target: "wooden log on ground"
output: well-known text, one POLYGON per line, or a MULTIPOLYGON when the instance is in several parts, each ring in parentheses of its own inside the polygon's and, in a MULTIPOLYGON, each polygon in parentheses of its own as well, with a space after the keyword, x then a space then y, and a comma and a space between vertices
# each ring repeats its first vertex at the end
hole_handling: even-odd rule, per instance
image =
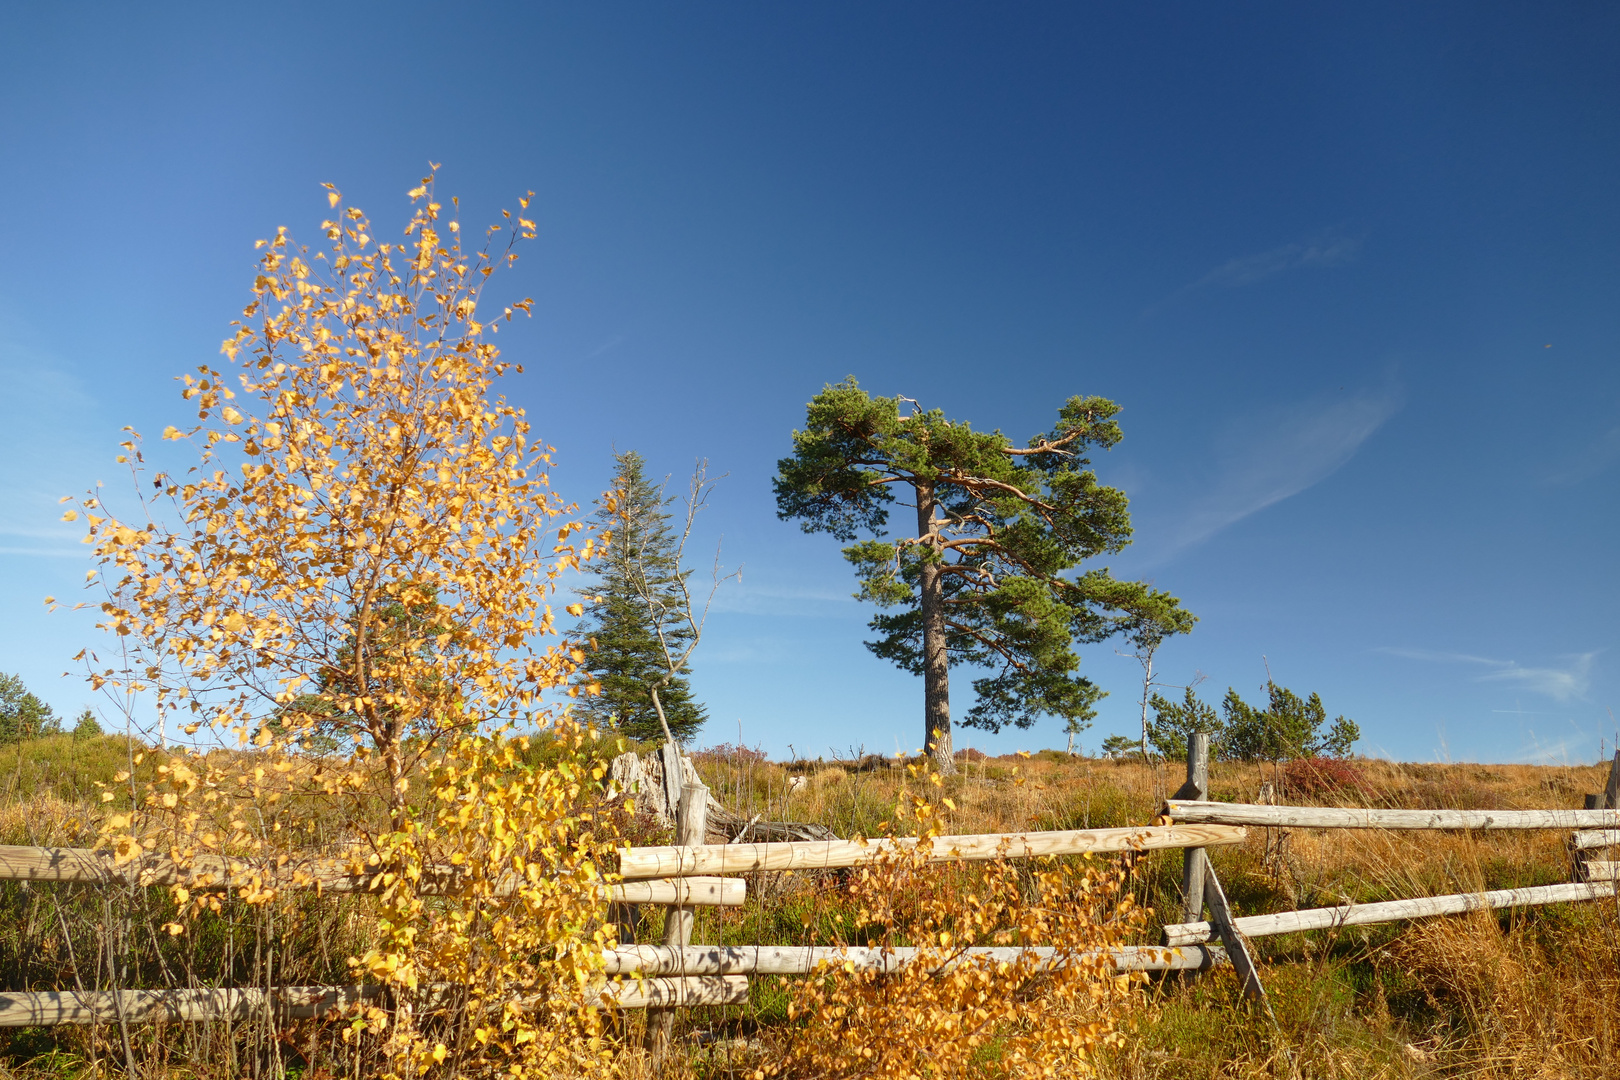
POLYGON ((1620 846, 1620 830, 1588 830, 1578 831, 1572 834, 1571 843, 1574 848, 1581 850, 1620 846))
MULTIPOLYGON (((108 853, 88 849, 0 846, 0 879, 95 885, 185 886, 192 891, 221 891, 249 886, 367 893, 375 888, 375 875, 353 875, 340 861, 330 859, 268 868, 243 860, 227 860, 212 856, 200 857, 187 868, 162 855, 149 854, 117 867, 108 853)), ((746 883, 739 879, 691 876, 661 880, 641 880, 607 886, 609 902, 701 906, 741 906, 746 899, 746 883)), ((419 885, 423 895, 444 895, 462 887, 461 871, 452 867, 429 867, 419 885)), ((515 889, 516 879, 509 885, 497 887, 496 895, 508 895, 515 889)))
POLYGON ((1177 823, 1275 827, 1478 830, 1620 828, 1620 810, 1503 810, 1469 811, 1442 809, 1411 810, 1281 806, 1182 800, 1169 800, 1166 812, 1177 823))
MULTIPOLYGON (((821 962, 836 967, 851 963, 857 970, 893 973, 915 962, 917 950, 908 946, 889 949, 858 947, 738 946, 689 946, 678 950, 667 946, 625 945, 605 952, 606 973, 658 975, 682 971, 690 975, 754 974, 771 975, 800 975, 812 973, 821 962)), ((1174 948, 1131 946, 1108 950, 1114 968, 1117 972, 1200 970, 1228 962, 1224 949, 1204 947, 1174 948)), ((970 958, 987 957, 996 962, 1016 962, 1024 953, 1032 953, 1048 965, 1057 951, 1051 948, 984 947, 960 950, 949 963, 939 965, 941 971, 970 958)))
MULTIPOLYGON (((917 838, 890 840, 809 842, 627 848, 620 850, 620 874, 627 879, 846 867, 874 861, 886 853, 916 846, 917 838)), ((1176 825, 1084 830, 934 837, 929 857, 933 861, 994 859, 1001 856, 1022 857, 1223 845, 1239 843, 1245 837, 1244 829, 1218 825, 1176 825)))
MULTIPOLYGON (((1242 917, 1232 921, 1236 930, 1248 937, 1264 936, 1353 925, 1361 925, 1509 907, 1594 900, 1615 896, 1615 882, 1596 881, 1589 883, 1572 883, 1465 894, 1458 894, 1242 917)), ((1213 929, 1208 921, 1168 925, 1164 929, 1167 946, 1191 945, 1209 940, 1213 929)))

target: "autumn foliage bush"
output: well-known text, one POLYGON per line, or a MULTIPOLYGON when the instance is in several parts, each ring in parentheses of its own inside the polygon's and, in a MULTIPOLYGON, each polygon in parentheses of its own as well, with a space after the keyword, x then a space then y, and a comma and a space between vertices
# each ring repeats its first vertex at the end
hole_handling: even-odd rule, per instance
MULTIPOLYGON (((915 961, 891 974, 835 963, 791 988, 787 1014, 794 1023, 776 1038, 776 1059, 757 1076, 905 1078, 929 1076, 1034 1077, 1087 1074, 1091 1055, 1121 1039, 1116 1027, 1143 976, 1118 976, 1108 950, 1142 928, 1147 914, 1127 895, 1120 866, 1086 859, 995 860, 984 865, 930 861, 943 807, 953 809, 952 801, 927 787, 901 795, 894 832, 914 827, 919 844, 890 851, 848 875, 844 914, 834 919, 831 945, 870 944, 882 948, 915 947, 915 961), (995 957, 966 951, 981 946, 1051 948, 1050 957, 1027 951, 995 957)), ((914 764, 908 771, 937 789, 940 776, 914 764)))

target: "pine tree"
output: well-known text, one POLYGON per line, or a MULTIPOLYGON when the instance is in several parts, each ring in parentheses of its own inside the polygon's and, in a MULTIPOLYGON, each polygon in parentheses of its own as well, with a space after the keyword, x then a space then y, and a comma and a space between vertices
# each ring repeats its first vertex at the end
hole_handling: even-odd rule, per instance
POLYGON ((0 743, 9 744, 60 732, 60 725, 51 708, 26 688, 20 676, 0 674, 0 743))
POLYGON ((586 612, 576 634, 587 646, 580 684, 600 689, 585 696, 577 713, 592 722, 638 740, 661 740, 664 733, 651 698, 656 687, 671 732, 680 742, 690 739, 707 720, 705 710, 693 699, 689 682, 690 666, 685 664, 671 675, 668 657, 680 657, 692 638, 678 584, 690 573, 679 566, 678 546, 665 508, 671 500, 645 476, 645 460, 633 450, 615 454, 616 469, 611 503, 600 500, 593 521, 611 535, 594 593, 586 598, 586 612))
POLYGON ((73 738, 80 740, 98 737, 104 733, 90 708, 86 707, 79 716, 71 732, 73 738))
POLYGON ((953 773, 950 665, 966 665, 989 673, 972 681, 977 702, 961 722, 995 732, 1006 725, 1028 728, 1042 714, 1061 718, 1071 734, 1088 725, 1103 691, 1080 673, 1077 646, 1124 634, 1134 642, 1189 631, 1194 620, 1173 597, 1144 582, 1119 581, 1104 568, 1078 569, 1085 560, 1121 551, 1132 537, 1126 495, 1099 483, 1087 455, 1119 442, 1118 405, 1103 398, 1070 397, 1059 409, 1057 427, 1020 448, 998 430, 985 432, 899 397, 873 397, 852 378, 824 388, 808 405, 806 428, 793 432, 793 456, 779 460, 775 487, 779 518, 799 521, 805 532, 826 532, 851 544, 843 550, 861 585, 857 597, 894 612, 877 614, 868 625, 879 636, 866 644, 874 654, 923 679, 924 745, 940 773, 953 773), (889 519, 891 505, 916 510, 915 526, 889 519), (904 531, 894 540, 882 538, 892 525, 904 531), (911 403, 910 415, 900 415, 902 400, 911 403))

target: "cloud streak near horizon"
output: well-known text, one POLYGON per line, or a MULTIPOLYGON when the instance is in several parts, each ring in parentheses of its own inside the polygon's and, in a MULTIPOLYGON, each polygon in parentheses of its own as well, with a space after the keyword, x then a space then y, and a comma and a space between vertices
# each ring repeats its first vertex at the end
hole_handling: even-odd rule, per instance
POLYGON ((1575 654, 1567 668, 1543 667, 1526 667, 1513 660, 1501 660, 1462 653, 1407 648, 1381 647, 1378 651, 1388 655, 1429 662, 1483 666, 1491 669, 1476 677, 1474 681, 1503 683, 1530 692, 1541 694, 1561 703, 1584 697, 1590 685, 1590 673, 1597 651, 1575 654))

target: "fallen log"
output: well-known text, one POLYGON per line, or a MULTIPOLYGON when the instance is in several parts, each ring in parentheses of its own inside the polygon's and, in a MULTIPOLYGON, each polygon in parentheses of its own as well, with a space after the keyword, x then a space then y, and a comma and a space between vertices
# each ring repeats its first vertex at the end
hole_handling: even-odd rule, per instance
MULTIPOLYGON (((1235 918, 1231 924, 1246 938, 1356 925, 1362 925, 1507 907, 1585 901, 1615 896, 1614 881, 1573 883, 1340 906, 1235 918)), ((1213 932, 1209 921, 1166 925, 1164 931, 1167 946, 1193 945, 1209 940, 1213 932)))
MULTIPOLYGON (((747 974, 792 975, 810 974, 822 963, 835 967, 852 965, 855 970, 893 973, 915 962, 917 950, 908 946, 889 949, 861 947, 730 946, 688 946, 683 949, 649 945, 629 945, 610 949, 604 954, 607 974, 688 975, 747 974)), ((1210 947, 1168 948, 1148 946, 1127 946, 1107 950, 1116 972, 1201 970, 1228 962, 1224 949, 1210 947)), ((971 958, 987 957, 996 962, 1015 962, 1025 953, 1033 954, 1049 965, 1057 951, 1050 947, 1017 948, 977 947, 955 951, 947 962, 937 966, 941 971, 971 958)))
MULTIPOLYGON (((649 847, 620 849, 620 873, 625 879, 845 867, 876 861, 888 853, 911 849, 919 843, 917 837, 892 840, 844 841, 649 847)), ((929 861, 985 860, 1003 857, 1025 857, 1236 844, 1246 836, 1244 829, 1217 825, 1180 825, 1003 834, 932 837, 929 861)))
POLYGON ((1499 810, 1471 811, 1440 809, 1416 810, 1278 806, 1186 800, 1168 800, 1166 814, 1177 823, 1275 827, 1479 830, 1567 829, 1620 827, 1620 810, 1499 810))

